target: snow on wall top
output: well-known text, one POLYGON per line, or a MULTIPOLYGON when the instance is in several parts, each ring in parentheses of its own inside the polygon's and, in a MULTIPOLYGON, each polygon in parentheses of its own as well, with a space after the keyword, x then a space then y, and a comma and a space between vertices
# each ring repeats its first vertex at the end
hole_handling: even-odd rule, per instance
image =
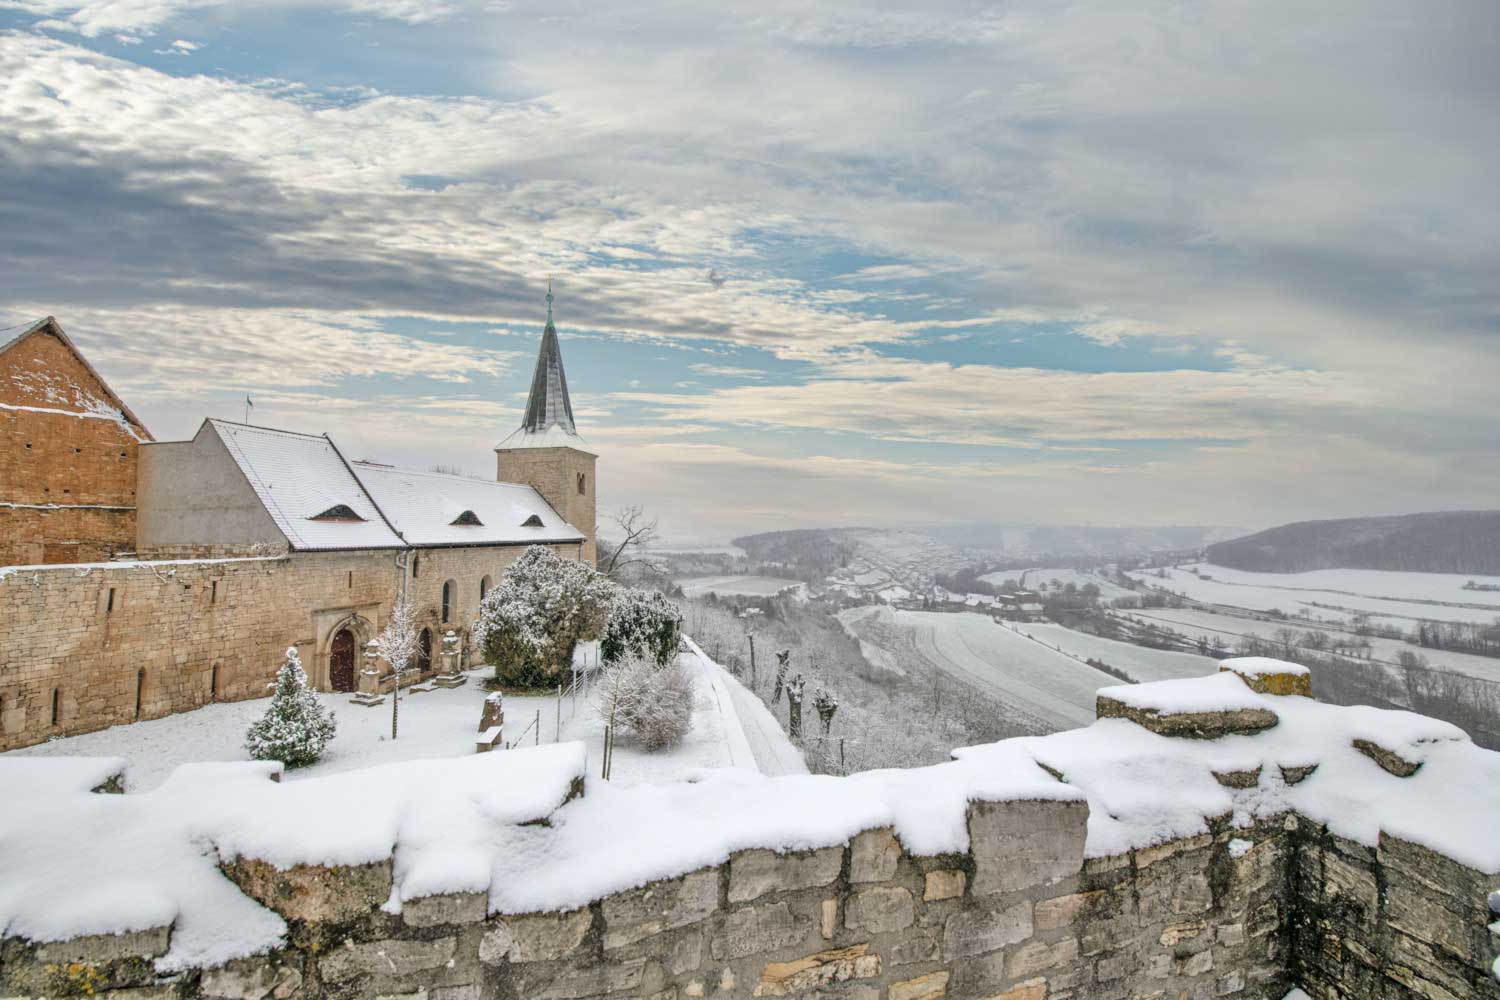
POLYGON ((404 544, 327 437, 272 429, 212 419, 206 421, 217 433, 267 511, 295 550, 398 548, 404 544), (315 520, 320 514, 341 505, 350 509, 360 520, 315 520))
MULTIPOLYGON (((1422 844, 1484 873, 1500 873, 1500 843, 1492 834, 1500 809, 1500 754, 1478 748, 1452 726, 1409 713, 1331 706, 1296 696, 1257 695, 1282 721, 1259 734, 1198 741, 1161 736, 1124 719, 1106 719, 1084 729, 958 750, 951 762, 919 769, 866 772, 845 778, 805 775, 771 778, 734 768, 694 773, 682 781, 623 788, 589 778, 585 795, 558 806, 586 769, 582 744, 566 744, 446 760, 414 761, 281 785, 266 782, 265 765, 219 764, 182 768, 157 791, 139 795, 90 795, 87 782, 113 765, 0 757, 0 789, 13 790, 21 807, 0 812, 0 932, 43 940, 176 923, 164 970, 211 964, 276 946, 286 931, 281 919, 239 893, 217 870, 218 858, 255 857, 277 864, 353 864, 394 857, 391 910, 407 900, 438 892, 487 891, 492 913, 570 909, 621 890, 721 863, 741 848, 807 849, 841 844, 860 831, 891 825, 908 851, 925 856, 968 849, 967 803, 1040 799, 1089 802, 1087 856, 1112 855, 1209 832, 1209 818, 1227 817, 1237 828, 1294 811, 1346 837, 1376 847, 1382 832, 1422 844), (1397 778, 1354 747, 1369 739, 1423 765, 1413 776, 1397 778), (1225 788, 1214 774, 1260 768, 1251 788, 1225 788), (59 781, 47 780, 36 768, 54 764, 72 769, 59 781), (1290 785, 1280 769, 1312 766, 1312 774, 1290 785)), ((1151 683, 1161 703, 1182 680, 1151 683)), ((1220 684, 1245 682, 1226 672, 1220 684)))
POLYGON ((560 517, 532 486, 491 481, 438 473, 410 471, 355 461, 351 466, 360 483, 410 545, 446 545, 582 541, 583 535, 560 517), (471 512, 479 524, 453 524, 467 512, 471 512), (534 517, 542 524, 526 527, 524 522, 534 517))

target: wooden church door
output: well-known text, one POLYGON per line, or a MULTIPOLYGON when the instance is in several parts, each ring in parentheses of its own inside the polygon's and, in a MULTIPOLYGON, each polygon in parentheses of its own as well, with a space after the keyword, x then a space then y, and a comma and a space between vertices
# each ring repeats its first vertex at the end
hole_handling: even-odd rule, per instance
POLYGON ((343 692, 355 691, 355 640, 349 629, 340 629, 334 636, 331 648, 330 671, 330 686, 334 691, 343 692))

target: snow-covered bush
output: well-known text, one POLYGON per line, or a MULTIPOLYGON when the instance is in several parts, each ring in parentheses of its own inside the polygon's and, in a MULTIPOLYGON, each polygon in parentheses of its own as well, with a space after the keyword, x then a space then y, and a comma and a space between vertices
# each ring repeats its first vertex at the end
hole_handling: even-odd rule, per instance
POLYGON ((527 687, 551 686, 569 669, 577 642, 598 637, 604 626, 617 588, 585 563, 561 558, 550 550, 534 545, 509 567, 500 581, 483 599, 473 633, 486 662, 495 667, 497 681, 510 686, 527 687))
POLYGON ((663 667, 676 655, 683 620, 680 609, 658 592, 622 587, 615 596, 600 645, 601 658, 605 664, 612 664, 629 655, 648 657, 663 667))
POLYGON ((309 765, 316 762, 335 733, 336 722, 331 711, 322 706, 307 686, 307 678, 295 648, 287 648, 285 664, 279 670, 271 701, 264 716, 252 724, 247 731, 245 746, 251 757, 261 760, 276 760, 291 768, 309 765))
POLYGON ((648 656, 630 655, 607 668, 596 696, 599 714, 618 731, 632 737, 647 750, 654 751, 677 745, 690 729, 693 709, 693 687, 688 675, 674 659, 662 667, 648 656))

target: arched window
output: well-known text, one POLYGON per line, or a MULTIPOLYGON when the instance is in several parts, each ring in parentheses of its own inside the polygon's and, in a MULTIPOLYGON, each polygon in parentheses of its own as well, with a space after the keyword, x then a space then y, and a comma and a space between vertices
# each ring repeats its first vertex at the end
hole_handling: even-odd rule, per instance
POLYGON ((453 608, 453 599, 456 589, 454 580, 447 580, 442 586, 441 609, 441 622, 446 624, 450 621, 453 608))
POLYGON ((135 708, 134 712, 136 720, 140 718, 142 709, 143 693, 146 673, 144 669, 140 669, 137 675, 137 679, 135 695, 135 708))
POLYGON ((411 568, 412 578, 414 579, 418 576, 419 562, 419 554, 414 552, 411 562, 411 568))
POLYGON ((492 579, 488 574, 481 578, 479 586, 479 593, 480 599, 482 602, 491 588, 492 584, 492 579))
POLYGON ((586 474, 581 472, 577 474, 577 491, 579 495, 586 495, 586 474))

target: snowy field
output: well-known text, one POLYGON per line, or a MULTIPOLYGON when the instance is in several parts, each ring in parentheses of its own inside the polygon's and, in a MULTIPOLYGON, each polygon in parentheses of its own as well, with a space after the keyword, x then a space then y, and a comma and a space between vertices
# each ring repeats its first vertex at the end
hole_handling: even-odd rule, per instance
POLYGON ((1295 574, 1247 573, 1203 563, 1198 567, 1165 569, 1166 579, 1155 576, 1156 570, 1132 572, 1130 576, 1150 586, 1183 594, 1192 600, 1262 611, 1274 609, 1327 621, 1350 621, 1357 612, 1408 627, 1416 620, 1467 622, 1489 622, 1500 618, 1500 592, 1464 591, 1461 586, 1471 578, 1480 583, 1500 583, 1500 578, 1458 575, 1355 570, 1326 570, 1295 574), (1194 574, 1194 568, 1213 578, 1206 581, 1194 574))
POLYGON ((980 580, 998 586, 1008 579, 1015 580, 1026 590, 1036 590, 1043 586, 1052 589, 1052 581, 1056 580, 1062 588, 1071 583, 1078 589, 1090 583, 1099 588, 1101 600, 1111 600, 1135 593, 1100 575, 1070 568, 1033 568, 1022 571, 1002 571, 981 576, 980 580))
POLYGON ((1004 626, 1081 659, 1097 659, 1123 671, 1136 681, 1143 682, 1205 675, 1217 672, 1217 660, 1196 654, 1152 649, 1134 644, 1100 637, 1077 631, 1055 623, 1006 623, 1004 626))
MULTIPOLYGON (((1315 627, 1307 623, 1256 620, 1190 609, 1132 609, 1121 613, 1128 617, 1165 626, 1194 639, 1204 636, 1211 642, 1217 637, 1232 649, 1239 637, 1273 638, 1280 629, 1289 628, 1301 633, 1315 627)), ((1432 666, 1500 683, 1500 659, 1416 646, 1397 639, 1368 637, 1374 659, 1394 664, 1402 651, 1409 651, 1425 657, 1432 666)), ((1355 638, 1351 632, 1326 628, 1326 633, 1334 640, 1355 638)))
MULTIPOLYGON (((1074 657, 976 614, 903 611, 884 607, 865 607, 845 610, 838 617, 852 635, 887 652, 895 663, 938 670, 975 685, 1003 703, 1016 719, 1045 732, 1090 724, 1094 719, 1095 692, 1101 687, 1119 684, 1120 680, 1084 664, 1074 657)), ((1111 643, 1116 658, 1103 658, 1131 672, 1124 662, 1130 652, 1140 658, 1136 669, 1143 675, 1149 672, 1139 664, 1153 663, 1154 677, 1181 677, 1214 672, 1213 662, 1195 656, 1174 663, 1152 651, 1111 643)))
MULTIPOLYGON (((369 708, 352 705, 347 694, 318 693, 319 700, 335 712, 339 730, 318 765, 286 772, 288 781, 399 761, 472 755, 489 669, 472 671, 465 687, 403 694, 399 708, 399 739, 390 740, 391 701, 369 708)), ((683 743, 669 752, 647 753, 622 740, 616 744, 611 781, 624 785, 677 779, 697 769, 736 767, 773 773, 802 773, 801 757, 772 719, 770 732, 764 720, 750 716, 755 729, 753 742, 741 724, 740 700, 733 696, 734 679, 709 659, 690 652, 681 658, 696 686, 693 724, 683 743)), ((180 763, 249 760, 242 745, 247 727, 264 713, 268 698, 211 705, 191 712, 111 728, 10 752, 3 756, 121 756, 128 761, 127 779, 132 793, 159 787, 180 763)), ((577 740, 586 744, 589 771, 596 774, 602 758, 604 725, 585 691, 559 702, 556 696, 505 696, 504 739, 525 746, 577 740)))
POLYGON ((730 575, 681 579, 674 582, 682 588, 685 597, 696 598, 708 593, 726 596, 770 597, 789 590, 804 591, 806 585, 800 581, 779 578, 745 575, 730 575))

